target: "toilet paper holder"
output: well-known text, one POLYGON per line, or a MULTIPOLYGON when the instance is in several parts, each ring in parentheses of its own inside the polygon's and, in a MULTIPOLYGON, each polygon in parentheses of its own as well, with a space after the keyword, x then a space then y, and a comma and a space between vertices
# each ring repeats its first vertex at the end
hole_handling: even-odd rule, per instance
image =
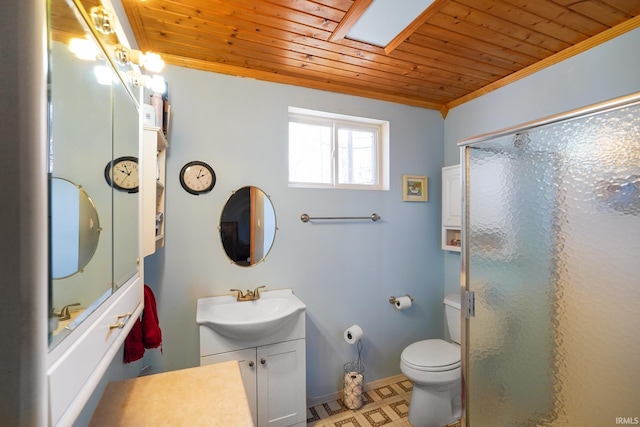
MULTIPOLYGON (((389 303, 391 304, 395 304, 397 300, 398 299, 394 296, 391 296, 389 299, 389 303)), ((413 298, 408 294, 403 295, 406 297, 408 297, 413 303, 413 298)))

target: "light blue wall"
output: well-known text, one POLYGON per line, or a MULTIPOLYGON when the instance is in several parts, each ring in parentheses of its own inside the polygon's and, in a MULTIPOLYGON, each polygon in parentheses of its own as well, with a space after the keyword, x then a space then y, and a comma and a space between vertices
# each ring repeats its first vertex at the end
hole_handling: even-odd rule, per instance
MULTIPOLYGON (((444 146, 445 150, 444 165, 451 165, 459 163, 460 154, 457 145, 458 141, 575 109, 640 91, 640 57, 637 53, 640 45, 640 29, 636 29, 588 51, 547 68, 535 74, 455 108, 450 111, 444 123, 444 146)), ((447 252, 444 257, 444 271, 445 293, 459 290, 460 254, 447 252)))
POLYGON ((247 289, 266 284, 267 288, 291 288, 307 306, 307 388, 309 397, 323 396, 340 390, 343 364, 358 357, 355 347, 343 341, 343 329, 357 323, 364 329, 363 352, 367 382, 398 374, 400 353, 411 341, 443 335, 443 255, 439 245, 443 121, 439 112, 391 103, 169 66, 164 75, 169 84, 172 118, 167 167, 166 200, 166 247, 145 260, 146 282, 155 290, 164 340, 162 356, 155 354, 145 360, 157 371, 180 369, 199 365, 199 337, 195 318, 196 300, 200 297, 228 293, 230 288, 247 289), (288 109, 289 105, 390 121, 390 191, 363 191, 287 188, 288 109), (265 263, 248 268, 231 265, 221 246, 217 228, 221 210, 233 190, 246 185, 257 185, 270 195, 276 210, 278 229, 273 248, 265 263), (217 174, 217 184, 211 193, 195 197, 181 189, 177 176, 182 166, 193 159, 209 162, 217 174), (402 202, 401 189, 403 173, 429 176, 429 202, 423 203, 402 202), (300 222, 301 213, 313 216, 368 216, 375 211, 383 220, 325 224, 300 222), (396 311, 388 301, 389 296, 410 293, 416 300, 410 311, 396 311))

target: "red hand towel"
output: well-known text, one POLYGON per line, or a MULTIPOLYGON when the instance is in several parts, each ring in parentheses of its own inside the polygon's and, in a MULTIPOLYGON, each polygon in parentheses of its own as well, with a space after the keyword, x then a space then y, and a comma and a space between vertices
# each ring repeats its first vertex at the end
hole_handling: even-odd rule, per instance
POLYGON ((133 327, 128 335, 125 340, 124 347, 124 362, 129 363, 133 362, 142 358, 145 351, 143 340, 142 325, 139 319, 136 319, 133 327))
POLYGON ((155 298, 150 288, 144 284, 144 308, 142 316, 142 320, 136 319, 133 328, 125 339, 124 350, 124 363, 130 363, 142 358, 146 349, 156 348, 161 346, 162 342, 162 334, 159 323, 155 298))
POLYGON ((151 289, 145 283, 144 288, 144 301, 145 307, 143 312, 142 321, 143 342, 146 349, 150 349, 160 347, 162 343, 162 334, 159 323, 155 298, 151 289))

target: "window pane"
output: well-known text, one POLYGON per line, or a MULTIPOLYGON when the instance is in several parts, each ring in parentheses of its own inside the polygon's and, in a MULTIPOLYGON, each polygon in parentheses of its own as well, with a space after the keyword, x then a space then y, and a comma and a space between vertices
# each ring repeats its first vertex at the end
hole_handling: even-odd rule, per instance
POLYGON ((332 149, 331 137, 332 129, 329 125, 289 122, 289 182, 296 182, 332 184, 332 149))
POLYGON ((376 135, 374 131, 368 130, 359 130, 344 128, 338 129, 338 184, 376 185, 376 135))

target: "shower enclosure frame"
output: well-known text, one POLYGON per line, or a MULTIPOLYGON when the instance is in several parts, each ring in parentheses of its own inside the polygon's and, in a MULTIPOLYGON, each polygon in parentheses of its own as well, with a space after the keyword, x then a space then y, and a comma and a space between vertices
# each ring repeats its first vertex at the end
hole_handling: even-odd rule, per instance
POLYGON ((460 150, 462 212, 461 257, 460 287, 462 304, 461 311, 462 320, 461 343, 462 391, 463 413, 461 421, 461 426, 468 426, 468 402, 474 397, 469 395, 469 386, 465 382, 469 377, 469 322, 474 316, 474 294, 470 292, 468 228, 470 223, 470 209, 468 197, 469 185, 469 152, 470 148, 496 138, 512 135, 571 120, 595 115, 622 108, 640 105, 640 92, 635 93, 550 116, 492 132, 465 139, 459 141, 458 146, 460 150))

